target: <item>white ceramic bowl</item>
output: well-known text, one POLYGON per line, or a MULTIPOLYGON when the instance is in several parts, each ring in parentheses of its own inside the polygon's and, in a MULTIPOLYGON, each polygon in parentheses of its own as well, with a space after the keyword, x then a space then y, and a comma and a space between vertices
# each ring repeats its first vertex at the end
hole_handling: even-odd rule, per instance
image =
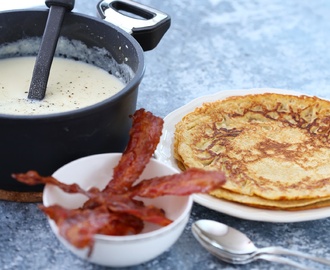
MULTIPOLYGON (((172 246, 181 235, 188 221, 193 201, 191 196, 165 196, 152 199, 142 199, 147 204, 151 204, 165 210, 166 216, 174 221, 170 225, 163 227, 156 226, 152 224, 145 224, 144 230, 139 235, 117 236, 95 235, 95 243, 91 257, 87 257, 88 249, 78 249, 71 245, 62 237, 58 233, 57 225, 49 218, 49 222, 52 230, 59 240, 72 252, 81 258, 97 264, 114 267, 122 267, 140 264, 150 260, 161 254, 172 246)), ((82 187, 87 189, 93 186, 100 188, 104 187, 112 176, 112 171, 119 161, 121 154, 115 153, 101 154, 84 157, 67 164, 56 171, 53 175, 60 181, 66 183, 77 183, 82 187), (91 182, 96 179, 98 182, 91 182)), ((58 204, 67 208, 76 208, 82 205, 86 200, 85 196, 78 194, 69 194, 64 192, 57 187, 52 185, 46 185, 43 194, 43 202, 46 207, 54 204, 58 204)), ((175 168, 165 165, 159 161, 152 159, 147 166, 140 178, 141 179, 148 179, 152 177, 173 174, 179 172, 175 168)))

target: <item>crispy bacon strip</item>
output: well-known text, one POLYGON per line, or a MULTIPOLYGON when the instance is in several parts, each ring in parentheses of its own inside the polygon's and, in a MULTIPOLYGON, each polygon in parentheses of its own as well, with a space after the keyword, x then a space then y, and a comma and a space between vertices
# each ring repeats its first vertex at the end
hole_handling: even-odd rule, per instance
POLYGON ((131 193, 119 194, 111 194, 103 192, 96 197, 89 200, 84 204, 83 208, 92 209, 99 206, 103 205, 107 206, 110 211, 117 213, 124 213, 132 215, 139 218, 144 221, 151 222, 162 226, 166 226, 172 222, 170 219, 166 218, 165 213, 162 209, 157 208, 151 205, 146 206, 142 201, 134 200, 131 193))
POLYGON ((215 171, 205 171, 201 169, 192 168, 178 174, 164 176, 160 177, 156 177, 151 179, 142 181, 131 189, 132 195, 136 196, 144 197, 153 198, 166 195, 190 195, 194 193, 203 193, 208 192, 215 189, 219 187, 225 183, 225 176, 223 172, 215 171))
POLYGON ((153 115, 153 114, 142 109, 136 111, 132 117, 133 121, 132 127, 130 131, 130 139, 118 165, 114 168, 113 179, 107 186, 105 190, 118 193, 127 191, 138 177, 140 176, 155 150, 159 142, 162 131, 163 123, 162 119, 153 115))
POLYGON ((83 189, 77 184, 76 183, 70 184, 65 184, 59 181, 55 178, 51 176, 43 176, 39 175, 36 171, 31 170, 26 173, 22 173, 12 174, 12 177, 18 181, 24 183, 28 185, 49 184, 51 184, 57 186, 67 193, 79 193, 87 196, 88 197, 94 197, 99 191, 98 189, 94 187, 87 191, 83 189))
MULTIPOLYGON (((103 205, 105 205, 114 212, 119 213, 126 213, 138 217, 142 220, 152 222, 158 224, 162 226, 168 225, 172 221, 165 217, 165 213, 161 210, 157 208, 150 206, 145 206, 139 202, 131 199, 132 195, 128 193, 118 195, 110 193, 100 192, 97 188, 93 188, 88 191, 86 191, 77 184, 65 184, 59 181, 55 178, 51 176, 45 176, 47 177, 40 176, 36 171, 30 171, 25 174, 24 173, 18 174, 14 174, 14 177, 18 180, 22 182, 30 185, 43 184, 49 184, 56 185, 64 191, 68 193, 78 193, 83 194, 90 198, 84 205, 84 209, 94 209, 103 205)), ((63 210, 61 213, 63 214, 63 210)))
POLYGON ((105 206, 101 206, 92 210, 90 209, 66 209, 58 205, 48 206, 50 207, 39 206, 42 211, 52 219, 55 221, 59 229, 59 234, 72 244, 78 248, 92 247, 94 243, 94 234, 117 235, 137 234, 141 232, 143 228, 143 222, 139 219, 130 215, 110 212, 105 206))
POLYGON ((86 209, 83 211, 79 209, 66 209, 58 205, 53 205, 48 207, 40 206, 40 209, 47 215, 54 220, 58 227, 60 235, 73 245, 78 248, 92 247, 94 243, 93 239, 98 230, 109 223, 110 217, 108 211, 102 212, 97 212, 93 210, 86 209))

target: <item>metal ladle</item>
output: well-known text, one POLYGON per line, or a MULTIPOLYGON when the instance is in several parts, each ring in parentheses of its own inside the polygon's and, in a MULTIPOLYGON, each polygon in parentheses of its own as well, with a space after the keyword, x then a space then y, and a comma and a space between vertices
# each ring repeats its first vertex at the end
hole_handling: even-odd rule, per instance
POLYGON ((45 95, 50 71, 55 51, 60 33, 61 28, 65 13, 72 10, 74 7, 75 0, 46 0, 45 3, 48 8, 49 6, 49 12, 44 32, 38 54, 36 60, 30 85, 28 96, 29 99, 39 100, 43 99, 45 95))
POLYGON ((222 223, 211 220, 200 220, 193 223, 192 228, 193 235, 206 250, 223 261, 235 264, 244 264, 249 263, 258 259, 262 259, 274 262, 286 264, 302 269, 311 269, 287 258, 275 255, 292 255, 315 261, 326 265, 330 265, 330 260, 316 257, 312 255, 297 251, 295 251, 280 247, 273 247, 257 248, 247 236, 241 232, 222 223))

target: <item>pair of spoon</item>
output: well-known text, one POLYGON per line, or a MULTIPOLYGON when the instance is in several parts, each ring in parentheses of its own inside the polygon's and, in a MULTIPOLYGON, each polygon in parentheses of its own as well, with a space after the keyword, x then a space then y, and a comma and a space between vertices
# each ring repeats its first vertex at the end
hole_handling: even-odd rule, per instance
POLYGON ((285 264, 301 269, 311 269, 299 263, 284 257, 278 256, 279 255, 288 255, 297 256, 330 266, 330 260, 316 257, 312 255, 297 251, 290 250, 282 247, 273 247, 257 248, 247 236, 241 232, 222 223, 211 220, 200 220, 193 223, 192 228, 193 235, 203 247, 216 257, 223 261, 234 264, 246 264, 259 259, 285 264))

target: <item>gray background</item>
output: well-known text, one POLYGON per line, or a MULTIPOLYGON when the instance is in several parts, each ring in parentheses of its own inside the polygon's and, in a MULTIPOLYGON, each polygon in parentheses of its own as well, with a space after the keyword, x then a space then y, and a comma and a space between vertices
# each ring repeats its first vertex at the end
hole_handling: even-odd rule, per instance
MULTIPOLYGON (((170 14, 172 21, 171 28, 155 50, 145 53, 146 63, 146 72, 139 91, 138 108, 143 107, 162 117, 197 97, 223 90, 269 87, 289 89, 330 99, 329 87, 330 83, 330 56, 329 52, 330 2, 325 0, 312 1, 248 0, 205 0, 201 1, 191 0, 172 1, 140 0, 140 3, 146 4, 170 14)), ((277 269, 291 269, 286 267, 261 261, 244 266, 234 266, 219 261, 202 249, 191 234, 191 225, 193 221, 203 218, 215 219, 233 226, 243 231, 260 246, 278 245, 309 252, 316 255, 330 258, 329 233, 330 219, 293 223, 271 223, 243 220, 210 210, 195 204, 188 224, 183 234, 173 247, 154 260, 139 266, 128 268, 137 270, 148 269, 277 269)), ((73 255, 62 246, 52 234, 45 217, 37 208, 37 204, 24 204, 0 201, 0 269, 87 269, 100 270, 105 268, 81 260, 73 255)), ((83 12, 94 16, 97 0, 76 0, 76 11, 83 12)), ((300 260, 316 269, 326 269, 317 264, 300 260)))

